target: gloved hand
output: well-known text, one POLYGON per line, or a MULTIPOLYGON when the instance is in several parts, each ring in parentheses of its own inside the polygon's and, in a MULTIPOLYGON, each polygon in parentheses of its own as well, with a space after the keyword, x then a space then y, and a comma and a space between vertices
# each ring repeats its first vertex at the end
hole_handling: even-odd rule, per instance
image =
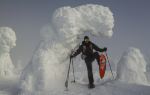
POLYGON ((107 51, 107 48, 105 47, 102 49, 105 51, 107 51))
POLYGON ((70 58, 73 58, 74 57, 73 53, 71 56, 70 54, 70 58))

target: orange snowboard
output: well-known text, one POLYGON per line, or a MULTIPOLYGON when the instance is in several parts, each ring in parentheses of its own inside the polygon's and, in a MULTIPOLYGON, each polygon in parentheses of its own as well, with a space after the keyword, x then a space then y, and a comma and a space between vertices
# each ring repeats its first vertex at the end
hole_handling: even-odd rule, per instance
POLYGON ((99 74, 101 79, 104 77, 106 68, 106 58, 104 54, 101 54, 99 58, 100 62, 99 70, 99 74))

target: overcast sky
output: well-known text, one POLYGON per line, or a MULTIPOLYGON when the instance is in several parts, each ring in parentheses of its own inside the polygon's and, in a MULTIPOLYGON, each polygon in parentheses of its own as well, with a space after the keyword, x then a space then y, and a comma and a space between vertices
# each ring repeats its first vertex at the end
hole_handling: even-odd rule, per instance
MULTIPOLYGON (((139 48, 145 55, 150 55, 150 43, 149 45, 150 37, 150 5, 150 0, 0 0, 0 27, 5 26, 11 27, 16 32, 17 40, 17 45, 13 50, 12 48, 11 56, 14 63, 16 63, 18 59, 19 60, 23 61, 24 64, 28 63, 28 62, 33 54, 33 52, 40 40, 40 33, 41 28, 51 22, 51 17, 53 13, 57 8, 65 6, 70 6, 74 7, 79 5, 92 3, 93 4, 98 4, 109 7, 113 13, 114 15, 115 22, 114 33, 111 39, 106 39, 103 41, 99 41, 103 43, 103 45, 108 47, 108 51, 110 56, 116 60, 130 46, 139 48)), ((99 46, 102 47, 104 46, 99 46)))

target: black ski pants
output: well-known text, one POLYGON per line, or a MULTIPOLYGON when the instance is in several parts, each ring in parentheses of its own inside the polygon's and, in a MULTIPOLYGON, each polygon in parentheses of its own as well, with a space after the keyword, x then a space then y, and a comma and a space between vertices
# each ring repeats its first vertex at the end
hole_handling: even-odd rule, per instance
POLYGON ((85 62, 87 67, 88 76, 89 82, 89 84, 93 84, 94 81, 93 76, 92 66, 92 62, 96 59, 99 66, 99 53, 98 52, 94 52, 92 56, 88 57, 85 58, 85 62))

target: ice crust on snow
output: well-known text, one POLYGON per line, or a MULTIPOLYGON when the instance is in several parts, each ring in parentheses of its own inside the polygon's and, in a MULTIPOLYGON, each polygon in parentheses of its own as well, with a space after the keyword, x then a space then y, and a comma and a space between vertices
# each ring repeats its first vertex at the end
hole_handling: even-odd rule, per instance
POLYGON ((0 27, 0 79, 5 78, 11 78, 15 75, 14 72, 15 74, 14 70, 14 66, 11 59, 10 54, 10 50, 14 47, 16 46, 16 37, 15 33, 11 28, 7 27, 0 27))
POLYGON ((88 4, 86 5, 78 6, 73 8, 69 7, 63 7, 56 10, 53 15, 52 20, 51 26, 47 26, 43 28, 41 33, 43 38, 40 44, 36 50, 30 62, 24 70, 22 75, 21 78, 21 83, 20 87, 21 91, 20 95, 39 95, 43 92, 48 92, 46 91, 54 92, 52 91, 58 92, 62 90, 64 90, 64 84, 66 76, 66 72, 68 68, 69 58, 68 56, 73 48, 77 47, 77 44, 82 40, 78 38, 83 38, 84 34, 88 32, 93 35, 99 37, 103 36, 104 37, 111 37, 113 33, 112 29, 113 29, 114 24, 114 20, 112 12, 110 11, 108 7, 101 6, 101 5, 88 4))
POLYGON ((146 70, 146 66, 147 64, 145 60, 143 55, 139 49, 131 47, 132 48, 130 48, 125 52, 124 53, 121 58, 117 66, 117 79, 118 79, 125 82, 132 83, 141 84, 148 85, 147 79, 145 74, 146 70))

